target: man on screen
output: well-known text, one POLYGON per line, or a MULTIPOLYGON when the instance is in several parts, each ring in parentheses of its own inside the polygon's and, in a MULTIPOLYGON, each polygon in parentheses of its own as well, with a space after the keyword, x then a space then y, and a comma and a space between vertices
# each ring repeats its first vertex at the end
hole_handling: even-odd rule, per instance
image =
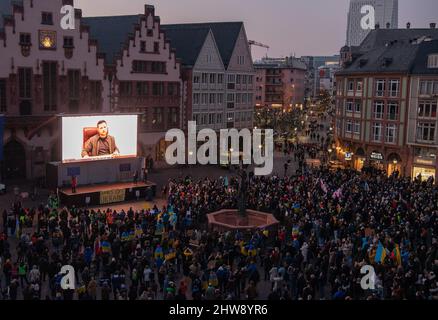
POLYGON ((115 142, 115 138, 108 134, 108 128, 107 124, 105 120, 102 120, 97 123, 97 127, 98 133, 89 139, 85 142, 84 147, 82 151, 82 158, 87 158, 91 156, 118 155, 120 152, 115 142))

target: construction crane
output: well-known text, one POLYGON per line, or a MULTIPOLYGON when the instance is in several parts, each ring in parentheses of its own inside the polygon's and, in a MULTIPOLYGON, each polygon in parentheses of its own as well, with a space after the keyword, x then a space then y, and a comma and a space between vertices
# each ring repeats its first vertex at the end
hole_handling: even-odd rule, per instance
POLYGON ((266 48, 268 51, 270 47, 267 45, 251 40, 249 40, 248 43, 252 49, 252 45, 253 45, 265 48, 266 48))

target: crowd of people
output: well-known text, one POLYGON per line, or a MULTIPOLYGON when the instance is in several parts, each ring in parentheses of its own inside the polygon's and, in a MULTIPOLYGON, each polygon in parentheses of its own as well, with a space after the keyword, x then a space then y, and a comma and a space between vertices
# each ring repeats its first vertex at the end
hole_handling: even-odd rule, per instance
POLYGON ((347 170, 310 169, 295 175, 260 177, 250 175, 247 184, 246 207, 273 214, 280 223, 275 230, 249 230, 217 232, 208 229, 207 214, 222 208, 238 208, 240 181, 238 177, 225 177, 215 180, 207 178, 197 181, 190 178, 169 181, 166 206, 140 210, 95 210, 72 208, 52 208, 44 205, 29 209, 16 202, 9 211, 4 211, 0 247, 1 267, 0 278, 1 298, 6 299, 46 299, 183 300, 188 299, 201 300, 270 299, 274 300, 357 299, 438 299, 438 245, 437 236, 438 188, 432 181, 424 182, 386 175, 374 170, 359 172, 347 170), (361 286, 360 268, 365 265, 373 266, 376 273, 376 288, 364 290, 361 286), (70 264, 75 270, 76 290, 62 290, 60 268, 70 264))

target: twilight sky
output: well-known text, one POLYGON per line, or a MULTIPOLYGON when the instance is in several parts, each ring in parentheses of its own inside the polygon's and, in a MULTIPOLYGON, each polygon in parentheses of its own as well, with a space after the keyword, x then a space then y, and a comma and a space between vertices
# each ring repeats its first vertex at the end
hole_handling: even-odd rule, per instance
MULTIPOLYGON (((304 55, 328 55, 337 54, 340 48, 345 44, 348 7, 350 0, 201 0, 75 0, 75 7, 82 9, 85 16, 125 15, 143 13, 145 3, 155 5, 156 14, 160 16, 162 23, 181 23, 227 21, 243 21, 248 35, 248 39, 266 44, 271 47, 268 52, 269 56, 283 56, 294 54, 298 57, 304 55)), ((399 27, 405 27, 407 21, 411 22, 412 28, 420 28, 429 27, 429 23, 434 22, 438 23, 438 0, 399 0, 399 27)), ((267 54, 266 49, 253 46, 253 58, 257 59, 267 54)))

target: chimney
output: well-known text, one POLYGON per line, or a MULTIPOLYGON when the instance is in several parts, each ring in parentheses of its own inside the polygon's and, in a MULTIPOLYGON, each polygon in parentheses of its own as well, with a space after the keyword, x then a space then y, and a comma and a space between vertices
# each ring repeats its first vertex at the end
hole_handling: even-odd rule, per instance
POLYGON ((375 27, 375 29, 380 29, 380 25, 378 24, 376 24, 375 27))
POLYGON ((390 24, 388 21, 386 24, 386 28, 389 29, 390 29, 390 24))
POLYGON ((436 27, 436 23, 430 23, 430 27, 431 29, 435 29, 436 27))
POLYGON ((411 24, 409 21, 406 25, 406 28, 409 29, 410 29, 411 25, 411 24))

